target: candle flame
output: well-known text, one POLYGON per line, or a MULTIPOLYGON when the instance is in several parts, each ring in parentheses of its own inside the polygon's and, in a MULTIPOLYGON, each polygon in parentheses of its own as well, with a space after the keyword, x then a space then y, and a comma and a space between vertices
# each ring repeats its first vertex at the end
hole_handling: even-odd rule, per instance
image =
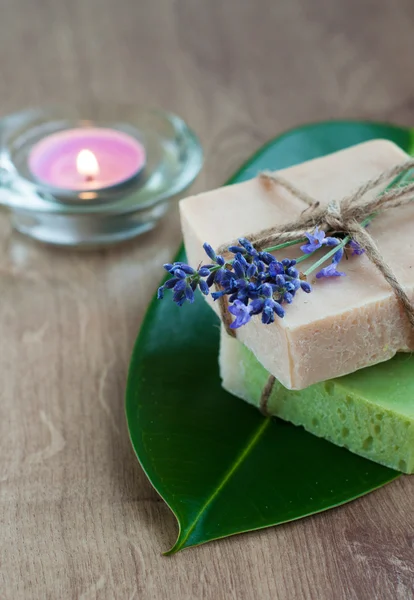
POLYGON ((76 164, 78 173, 88 179, 92 179, 99 174, 99 165, 95 155, 92 151, 86 149, 82 149, 79 153, 76 160, 76 164))

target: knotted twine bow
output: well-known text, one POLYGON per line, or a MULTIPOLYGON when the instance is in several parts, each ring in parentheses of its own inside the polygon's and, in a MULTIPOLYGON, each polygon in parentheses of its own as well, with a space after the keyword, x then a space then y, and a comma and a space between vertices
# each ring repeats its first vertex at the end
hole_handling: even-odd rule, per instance
MULTIPOLYGON (((414 305, 409 298, 390 267, 385 261, 372 237, 360 222, 369 217, 410 203, 414 198, 414 183, 398 186, 398 181, 393 181, 384 192, 370 199, 365 197, 369 192, 392 179, 396 178, 414 168, 414 158, 384 172, 376 178, 370 180, 359 187, 355 192, 339 201, 333 199, 327 206, 321 207, 319 202, 277 174, 262 173, 259 178, 269 192, 274 185, 279 185, 288 191, 295 197, 305 202, 308 207, 297 220, 284 225, 271 227, 245 236, 253 245, 257 251, 261 251, 267 247, 281 244, 301 238, 311 229, 319 227, 326 232, 342 233, 351 238, 365 250, 366 255, 393 289, 394 293, 405 312, 412 328, 414 329, 414 305)), ((219 308, 222 320, 228 334, 236 338, 236 330, 229 327, 233 321, 228 309, 228 298, 222 295, 219 299, 219 308)), ((275 377, 271 374, 261 393, 260 408, 263 414, 268 415, 267 404, 275 383, 275 377)), ((228 253, 228 246, 237 244, 236 240, 220 247, 217 252, 222 255, 228 253)))

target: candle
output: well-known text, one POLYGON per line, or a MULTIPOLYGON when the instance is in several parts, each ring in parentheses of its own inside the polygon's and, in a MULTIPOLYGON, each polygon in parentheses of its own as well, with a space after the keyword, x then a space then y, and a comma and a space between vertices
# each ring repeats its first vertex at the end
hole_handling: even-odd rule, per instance
POLYGON ((138 140, 123 132, 108 128, 86 127, 65 130, 46 136, 33 146, 29 154, 28 163, 31 172, 35 179, 42 183, 52 187, 74 191, 100 190, 118 185, 136 177, 143 168, 146 160, 145 148, 138 140))

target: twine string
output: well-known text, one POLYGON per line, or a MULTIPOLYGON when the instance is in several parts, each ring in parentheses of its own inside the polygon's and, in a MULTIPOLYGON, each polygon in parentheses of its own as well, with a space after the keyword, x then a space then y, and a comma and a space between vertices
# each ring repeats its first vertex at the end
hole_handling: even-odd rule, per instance
MULTIPOLYGON (((359 222, 376 213, 380 213, 406 205, 413 200, 414 190, 414 183, 401 186, 395 185, 373 198, 366 198, 367 194, 386 182, 403 174, 414 168, 414 158, 395 166, 361 185, 356 191, 339 201, 333 200, 326 206, 321 207, 319 202, 277 174, 263 173, 258 177, 268 192, 275 186, 281 186, 296 198, 301 200, 308 206, 296 220, 281 226, 274 226, 245 236, 259 252, 267 247, 303 238, 310 228, 321 227, 325 232, 334 231, 349 236, 363 248, 367 257, 375 266, 393 290, 398 301, 405 313, 412 328, 414 329, 414 306, 391 268, 386 262, 371 235, 359 222)), ((228 334, 236 338, 236 330, 231 328, 232 318, 229 312, 228 298, 223 295, 219 300, 219 309, 223 323, 228 334)), ((268 416, 268 401, 275 383, 274 375, 270 375, 262 391, 259 406, 263 414, 268 416)), ((236 240, 220 247, 217 252, 221 254, 228 252, 228 246, 238 244, 236 240)))

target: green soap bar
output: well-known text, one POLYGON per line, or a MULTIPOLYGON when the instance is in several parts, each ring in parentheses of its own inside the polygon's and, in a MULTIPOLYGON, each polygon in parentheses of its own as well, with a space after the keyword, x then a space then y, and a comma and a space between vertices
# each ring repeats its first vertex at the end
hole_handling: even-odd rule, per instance
MULTIPOLYGON (((311 433, 324 438, 355 453, 391 468, 407 473, 414 473, 414 354, 401 353, 390 360, 342 377, 319 383, 302 390, 288 390, 277 381, 269 399, 268 409, 271 414, 301 426, 311 433)), ((228 391, 254 405, 259 405, 261 393, 269 374, 248 348, 222 331, 220 357, 220 365, 223 387, 228 391)))

